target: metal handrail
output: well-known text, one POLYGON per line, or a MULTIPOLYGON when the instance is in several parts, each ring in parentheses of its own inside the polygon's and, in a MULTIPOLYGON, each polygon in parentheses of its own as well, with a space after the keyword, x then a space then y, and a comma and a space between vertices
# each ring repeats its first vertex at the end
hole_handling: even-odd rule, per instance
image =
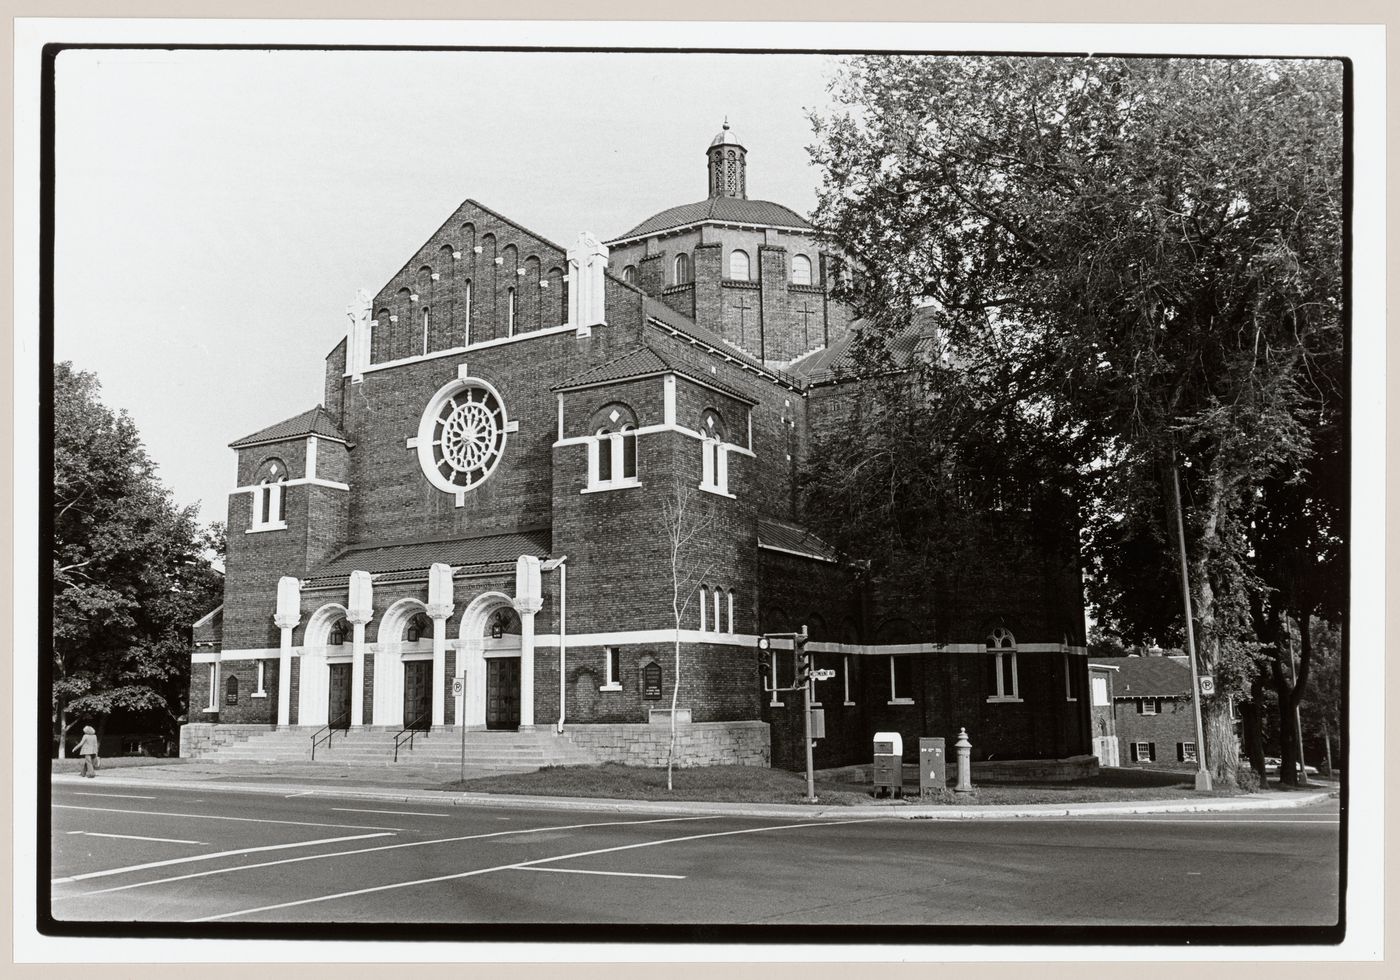
MULTIPOLYGON (((347 719, 350 713, 347 711, 338 716, 323 727, 311 735, 311 761, 315 760, 316 747, 323 740, 328 748, 331 748, 333 733, 337 728, 337 724, 343 720, 347 719)), ((344 730, 348 732, 348 727, 344 730)))
POLYGON ((416 733, 423 730, 416 727, 419 723, 429 716, 431 708, 418 716, 410 722, 395 736, 394 755, 394 761, 397 762, 400 747, 407 736, 406 740, 410 751, 413 747, 413 738, 416 733))

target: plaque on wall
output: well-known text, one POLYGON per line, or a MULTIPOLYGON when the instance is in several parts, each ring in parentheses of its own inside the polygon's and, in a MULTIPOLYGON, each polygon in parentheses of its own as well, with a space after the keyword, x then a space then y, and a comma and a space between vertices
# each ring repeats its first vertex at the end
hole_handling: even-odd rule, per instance
POLYGON ((659 700, 662 695, 662 672, 659 664, 653 662, 647 664, 643 669, 642 674, 643 698, 647 700, 659 700))

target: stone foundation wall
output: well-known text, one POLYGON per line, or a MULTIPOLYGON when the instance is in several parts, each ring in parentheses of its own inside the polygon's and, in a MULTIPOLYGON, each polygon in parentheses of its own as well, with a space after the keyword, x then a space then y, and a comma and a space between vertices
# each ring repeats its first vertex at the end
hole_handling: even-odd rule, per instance
POLYGON ((215 748, 248 739, 251 735, 266 733, 276 727, 268 724, 234 724, 190 723, 180 727, 179 748, 179 758, 197 758, 215 748))
MULTIPOLYGON (((681 723, 677 728, 677 764, 682 767, 731 764, 768 767, 770 763, 770 737, 768 724, 756 721, 681 723)), ((565 725, 565 735, 576 745, 593 755, 598 762, 612 761, 635 766, 665 766, 669 742, 669 725, 664 721, 652 724, 600 724, 583 726, 565 725)))

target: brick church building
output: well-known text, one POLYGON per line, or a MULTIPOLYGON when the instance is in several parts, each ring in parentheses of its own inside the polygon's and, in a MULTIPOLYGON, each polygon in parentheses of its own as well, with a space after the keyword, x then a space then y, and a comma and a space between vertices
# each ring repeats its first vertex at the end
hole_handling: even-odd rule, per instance
POLYGON ((1089 696, 1078 563, 1072 532, 1064 549, 1014 564, 989 558, 978 601, 953 616, 957 636, 936 641, 801 523, 796 485, 805 452, 863 391, 840 367, 860 323, 830 297, 833 246, 792 209, 746 197, 746 150, 726 125, 706 150, 707 197, 653 215, 607 243, 583 234, 566 250, 475 201, 465 201, 373 296, 363 292, 349 311, 349 333, 326 357, 322 403, 236 441, 237 482, 229 497, 225 604, 196 625, 185 754, 208 752, 223 733, 345 728, 371 738, 414 728, 487 742, 503 731, 569 746, 572 759, 664 761, 674 684, 683 765, 723 761, 798 767, 802 758, 801 693, 771 691, 791 684, 791 653, 758 654, 755 635, 808 627, 818 665, 835 673, 813 687, 826 722, 817 765, 869 761, 874 731, 899 730, 912 756, 919 735, 972 734, 975 758, 1065 758, 1090 753, 1089 696), (682 570, 694 587, 680 626, 681 669, 675 674, 671 548, 662 512, 683 497, 694 534, 682 570))

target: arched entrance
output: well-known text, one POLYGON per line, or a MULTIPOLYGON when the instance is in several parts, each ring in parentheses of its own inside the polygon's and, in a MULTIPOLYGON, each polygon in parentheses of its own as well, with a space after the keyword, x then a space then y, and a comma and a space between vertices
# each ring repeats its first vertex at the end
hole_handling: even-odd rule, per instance
POLYGON ((509 597, 501 593, 485 593, 472 601, 464 612, 460 624, 458 647, 458 670, 464 681, 464 692, 458 707, 458 717, 469 727, 493 730, 514 730, 521 724, 521 694, 522 648, 520 620, 509 597))
POLYGON ((351 707, 352 629, 346 618, 346 608, 338 604, 329 604, 317 610, 308 621, 302 650, 299 658, 298 725, 319 727, 330 724, 348 728, 351 707))
POLYGON ((412 727, 424 730, 430 727, 433 686, 441 681, 433 676, 433 625, 421 600, 405 598, 393 603, 385 613, 380 625, 375 650, 373 721, 374 725, 394 728, 412 727))

